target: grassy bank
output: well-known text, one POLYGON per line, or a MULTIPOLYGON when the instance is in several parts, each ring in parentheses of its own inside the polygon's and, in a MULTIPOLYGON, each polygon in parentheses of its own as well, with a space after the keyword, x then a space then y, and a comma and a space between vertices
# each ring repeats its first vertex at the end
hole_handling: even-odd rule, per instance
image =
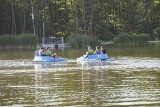
POLYGON ((35 48, 35 44, 36 45, 38 41, 38 37, 33 35, 34 34, 22 34, 20 35, 15 36, 9 35, 4 35, 0 36, 0 48, 35 48))
POLYGON ((135 46, 133 45, 138 46, 142 46, 147 45, 147 43, 149 40, 149 35, 147 34, 134 34, 122 33, 118 34, 120 35, 116 35, 118 36, 113 39, 115 40, 113 40, 115 45, 121 45, 125 46, 130 45, 135 46))

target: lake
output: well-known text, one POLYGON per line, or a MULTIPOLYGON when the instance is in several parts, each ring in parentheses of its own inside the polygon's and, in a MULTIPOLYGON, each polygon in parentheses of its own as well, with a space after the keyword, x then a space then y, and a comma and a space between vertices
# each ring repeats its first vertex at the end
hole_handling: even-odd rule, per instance
POLYGON ((99 62, 90 63, 86 62, 77 62, 76 59, 84 54, 88 49, 71 49, 69 48, 54 50, 58 55, 64 57, 68 58, 67 62, 47 64, 34 64, 32 61, 34 57, 34 50, 0 50, 0 94, 1 98, 0 102, 0 106, 27 107, 56 107, 54 106, 61 107, 63 106, 68 107, 101 107, 108 106, 129 107, 142 106, 140 107, 152 106, 150 107, 156 106, 156 107, 160 106, 160 46, 149 46, 145 47, 106 47, 108 55, 111 60, 109 60, 104 63, 99 64, 99 62))

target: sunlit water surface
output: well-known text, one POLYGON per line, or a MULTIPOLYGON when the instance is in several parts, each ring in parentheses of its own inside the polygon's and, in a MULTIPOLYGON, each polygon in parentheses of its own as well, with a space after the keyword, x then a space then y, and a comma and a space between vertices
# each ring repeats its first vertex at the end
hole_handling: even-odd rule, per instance
POLYGON ((133 106, 152 106, 160 106, 160 57, 148 57, 126 56, 117 56, 112 57, 108 60, 103 62, 77 62, 74 58, 69 59, 65 62, 59 63, 38 64, 34 64, 30 58, 21 59, 15 58, 6 60, 1 57, 0 64, 0 94, 1 98, 0 103, 1 106, 30 107, 43 107, 53 107, 57 106, 74 107, 89 107, 112 106, 120 106, 124 107, 133 106))

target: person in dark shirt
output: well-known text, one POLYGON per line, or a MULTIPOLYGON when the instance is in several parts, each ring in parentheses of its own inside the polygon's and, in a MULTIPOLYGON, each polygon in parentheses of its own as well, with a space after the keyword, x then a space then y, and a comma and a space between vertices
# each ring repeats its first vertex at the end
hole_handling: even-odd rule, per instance
POLYGON ((106 54, 107 53, 105 49, 104 50, 103 46, 101 46, 101 50, 103 54, 106 54))

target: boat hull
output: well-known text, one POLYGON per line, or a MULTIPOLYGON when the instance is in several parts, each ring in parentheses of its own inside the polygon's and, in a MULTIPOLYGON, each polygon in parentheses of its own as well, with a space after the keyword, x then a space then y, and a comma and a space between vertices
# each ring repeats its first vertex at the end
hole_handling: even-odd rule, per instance
POLYGON ((107 54, 92 54, 94 55, 89 55, 86 57, 83 56, 79 58, 77 58, 77 61, 87 61, 100 60, 104 60, 108 59, 108 58, 107 54))
POLYGON ((67 59, 65 58, 59 57, 45 56, 35 56, 33 61, 36 62, 56 62, 65 61, 67 59))

